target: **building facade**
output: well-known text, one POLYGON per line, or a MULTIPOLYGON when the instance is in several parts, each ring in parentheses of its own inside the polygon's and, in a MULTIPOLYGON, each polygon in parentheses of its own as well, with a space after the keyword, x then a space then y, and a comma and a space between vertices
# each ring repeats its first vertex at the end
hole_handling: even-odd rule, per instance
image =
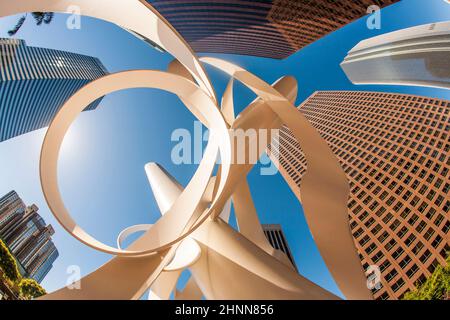
POLYGON ((18 263, 19 270, 22 276, 35 279, 36 281, 41 282, 52 267, 53 263, 59 254, 51 238, 54 233, 54 228, 50 225, 46 225, 45 222, 38 213, 38 209, 36 205, 26 206, 15 191, 11 191, 0 199, 0 238, 7 246, 18 263))
MULTIPOLYGON (((349 223, 364 270, 373 265, 378 266, 381 272, 381 289, 373 289, 374 297, 380 299, 397 299, 427 278, 439 264, 445 264, 446 255, 450 248, 448 243, 450 226, 449 215, 450 201, 448 194, 450 187, 449 179, 450 161, 449 122, 450 101, 410 95, 376 92, 327 91, 314 93, 298 108, 325 139, 345 170, 351 189, 348 205, 349 211, 349 223)), ((301 196, 299 186, 307 165, 299 144, 292 136, 288 128, 284 127, 280 133, 278 149, 274 146, 269 146, 272 160, 279 164, 280 171, 301 202, 301 196)))
MULTIPOLYGON (((24 40, 16 39, 0 38, 0 142, 14 137, 49 125, 56 113, 66 100, 85 84, 106 74, 106 69, 97 58, 58 50, 27 46, 24 40)), ((101 98, 88 105, 86 110, 94 110, 100 102, 101 98)))
POLYGON ((297 272, 298 271, 296 264, 285 236, 282 230, 281 225, 277 224, 262 224, 262 228, 265 235, 272 247, 281 251, 286 254, 286 255, 294 267, 297 272))
POLYGON ((423 25, 396 31, 361 41, 350 51, 341 64, 342 68, 351 82, 355 84, 381 84, 426 86, 450 89, 450 21, 423 25))
POLYGON ((351 22, 367 14, 368 6, 377 5, 381 8, 394 3, 399 0, 360 0, 356 1, 302 0, 293 1, 289 0, 260 0, 256 1, 244 0, 217 0, 213 1, 201 0, 146 0, 153 6, 171 23, 196 52, 225 53, 258 56, 279 59, 285 58, 307 45, 351 22))

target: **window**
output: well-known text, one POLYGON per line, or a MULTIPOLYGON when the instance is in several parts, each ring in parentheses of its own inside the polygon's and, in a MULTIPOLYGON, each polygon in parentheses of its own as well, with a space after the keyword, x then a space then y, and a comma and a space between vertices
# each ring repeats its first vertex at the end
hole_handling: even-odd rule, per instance
POLYGON ((402 238, 407 233, 408 229, 407 227, 403 226, 397 234, 399 238, 402 238))
POLYGON ((429 205, 425 202, 422 202, 419 208, 418 209, 419 212, 422 213, 423 213, 428 206, 429 205))
POLYGON ((427 217, 427 219, 431 220, 435 214, 436 212, 437 211, 433 208, 430 208, 425 216, 427 217))
POLYGON ((391 287, 394 292, 397 292, 400 288, 404 286, 405 282, 401 277, 395 284, 391 287))
POLYGON ((386 202, 387 205, 391 206, 395 200, 395 197, 393 196, 391 196, 386 202))
POLYGON ((393 231, 395 231, 398 227, 400 225, 400 221, 397 219, 395 219, 393 223, 390 225, 390 229, 393 231))
POLYGON ((389 213, 383 218, 383 222, 386 224, 388 224, 388 223, 393 217, 394 216, 390 213, 389 213))
POLYGON ((402 255, 404 251, 405 250, 401 247, 400 247, 395 251, 393 252, 392 256, 395 260, 396 259, 402 255))
POLYGON ((407 274, 408 278, 412 278, 412 277, 419 269, 417 265, 415 263, 406 273, 406 276, 407 274))
POLYGON ((404 269, 411 261, 411 260, 410 256, 407 255, 399 264, 402 269, 404 269))
POLYGON ((388 232, 384 231, 383 234, 378 237, 379 242, 382 243, 386 240, 389 236, 388 232))
POLYGON ((440 206, 444 199, 445 198, 441 195, 439 195, 436 199, 434 203, 439 207, 440 206))
POLYGON ((363 246, 370 240, 370 237, 367 235, 365 235, 359 242, 360 245, 363 246))
POLYGON ((380 295, 379 299, 382 300, 388 300, 389 298, 389 294, 386 292, 385 292, 381 295, 380 295))
POLYGON ((413 206, 415 206, 418 202, 420 199, 418 196, 416 196, 411 200, 410 204, 413 206))
POLYGON ((391 264, 389 260, 385 260, 380 266, 380 271, 382 272, 391 266, 391 264))
POLYGON ((447 221, 443 227, 442 230, 444 233, 448 233, 450 229, 450 221, 447 221))
POLYGON ((376 247, 375 243, 373 243, 369 245, 365 250, 366 253, 369 254, 373 252, 376 248, 376 247))
POLYGON ((414 234, 410 234, 410 235, 405 241, 405 243, 408 247, 415 241, 416 237, 414 234))
POLYGON ((365 222, 365 225, 368 229, 375 221, 375 220, 372 216, 368 221, 365 222))
POLYGON ((418 241, 418 242, 412 250, 412 251, 414 254, 418 254, 423 248, 424 246, 422 242, 420 241, 418 241))
POLYGON ((421 256, 419 260, 423 263, 424 263, 428 260, 431 255, 431 252, 427 249, 423 255, 421 256))
POLYGON ((430 191, 427 196, 427 199, 431 201, 434 197, 436 193, 436 191, 434 190, 430 190, 430 191))
POLYGON ((396 244, 397 243, 395 239, 391 239, 385 246, 385 249, 388 251, 390 251, 396 244))
POLYGON ((402 203, 399 201, 394 207, 394 211, 397 212, 399 212, 402 207, 403 207, 403 203, 402 203))
POLYGON ((442 241, 444 239, 439 235, 438 234, 432 243, 432 246, 435 248, 437 248, 442 241))
POLYGON ((369 215, 367 211, 365 211, 357 218, 361 221, 364 221, 368 216, 369 215))
POLYGON ((419 191, 420 194, 423 195, 424 195, 425 191, 426 193, 427 187, 426 185, 422 185, 422 186, 419 191))
POLYGON ((353 237, 356 239, 364 232, 362 228, 359 228, 358 230, 353 233, 353 237))
POLYGON ((439 264, 439 263, 436 258, 430 265, 428 268, 427 268, 430 273, 433 273, 439 264))
POLYGON ((435 218, 434 224, 437 226, 439 226, 444 219, 444 216, 441 214, 440 213, 436 219, 435 218))
POLYGON ((422 220, 416 228, 416 231, 420 233, 426 226, 426 223, 423 221, 422 220))
POLYGON ((419 218, 418 215, 414 214, 412 216, 408 221, 408 222, 412 227, 418 219, 419 218))
POLYGON ((412 192, 408 190, 409 191, 406 191, 402 198, 403 198, 403 200, 407 201, 410 197, 412 194, 412 192))
POLYGON ((446 183, 443 189, 442 190, 446 195, 450 190, 450 183, 446 183))
POLYGON ((376 264, 380 259, 384 257, 384 253, 383 255, 382 251, 378 251, 372 258, 373 263, 376 264))
POLYGON ((444 208, 442 208, 445 213, 447 213, 449 211, 450 205, 450 201, 446 201, 446 204, 442 207, 444 208))
POLYGON ((421 274, 416 282, 416 287, 418 287, 423 284, 426 280, 425 274, 424 276, 422 273, 422 276, 421 274))
POLYGON ((398 273, 396 269, 391 270, 390 272, 385 275, 385 279, 388 283, 389 282, 397 275, 398 275, 398 273))
POLYGON ((381 187, 379 186, 378 186, 374 189, 373 194, 376 195, 381 191, 381 187))
POLYGON ((371 207, 369 207, 372 212, 378 207, 379 203, 376 201, 375 201, 369 206, 371 207))
POLYGON ((401 214, 400 216, 404 219, 406 219, 409 214, 411 211, 411 209, 407 208, 405 208, 401 214))
POLYGON ((376 213, 377 216, 380 217, 383 215, 386 210, 386 208, 384 207, 382 207, 378 209, 376 213))
POLYGON ((372 234, 375 235, 380 231, 381 231, 382 228, 380 224, 377 224, 371 231, 372 234))
POLYGON ((433 228, 430 227, 426 232, 424 235, 424 238, 427 240, 429 240, 435 232, 433 229, 433 228))

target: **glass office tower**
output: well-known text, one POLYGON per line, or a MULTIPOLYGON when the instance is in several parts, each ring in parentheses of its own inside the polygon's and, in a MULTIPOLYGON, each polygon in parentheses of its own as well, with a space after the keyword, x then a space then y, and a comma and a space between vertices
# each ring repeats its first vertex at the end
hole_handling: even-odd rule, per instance
MULTIPOLYGON (((0 142, 28 132, 48 126, 50 122, 66 100, 84 85, 93 80, 107 74, 106 69, 98 59, 89 56, 58 50, 27 46, 24 40, 16 39, 0 38, 0 142)), ((88 105, 85 110, 94 110, 100 102, 101 98, 88 105)))

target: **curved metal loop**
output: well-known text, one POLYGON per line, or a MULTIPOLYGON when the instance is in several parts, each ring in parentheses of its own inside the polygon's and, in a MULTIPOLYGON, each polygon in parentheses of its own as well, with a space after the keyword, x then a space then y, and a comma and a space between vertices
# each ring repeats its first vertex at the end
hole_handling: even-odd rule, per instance
POLYGON ((148 231, 153 225, 151 224, 137 224, 139 225, 134 225, 126 228, 120 232, 117 238, 117 248, 122 250, 123 248, 123 242, 130 236, 135 233, 148 231))
MULTIPOLYGON (((196 212, 196 208, 207 188, 219 151, 223 162, 221 168, 218 197, 225 186, 231 161, 231 146, 226 124, 220 112, 211 98, 195 84, 184 77, 161 71, 145 70, 136 70, 111 74, 98 79, 86 85, 71 97, 67 101, 57 114, 48 129, 42 147, 40 165, 41 182, 44 195, 52 212, 63 227, 80 241, 100 251, 118 255, 128 255, 132 256, 152 254, 165 249, 178 242, 194 231, 191 226, 202 212, 196 212), (137 87, 156 88, 176 94, 188 102, 189 107, 202 115, 211 125, 211 137, 198 169, 189 183, 167 213, 163 216, 141 237, 142 241, 134 243, 129 249, 123 250, 115 248, 100 242, 83 230, 73 219, 64 205, 58 186, 57 171, 57 162, 60 148, 64 137, 71 124, 87 105, 99 97, 115 91, 137 87)), ((207 211, 207 216, 216 208, 212 205, 207 211)), ((213 203, 218 201, 216 196, 213 203)))

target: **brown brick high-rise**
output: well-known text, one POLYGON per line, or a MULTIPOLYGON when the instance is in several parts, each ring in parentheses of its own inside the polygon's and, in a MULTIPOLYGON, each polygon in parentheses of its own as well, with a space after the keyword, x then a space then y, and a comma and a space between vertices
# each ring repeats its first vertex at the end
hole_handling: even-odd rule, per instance
POLYGON ((399 1, 397 0, 353 0, 345 1, 323 0, 196 0, 146 0, 152 5, 167 19, 188 42, 196 52, 229 53, 283 59, 309 44, 329 33, 367 14, 367 8, 372 5, 377 5, 381 8, 399 1))
MULTIPOLYGON (((349 179, 351 194, 348 202, 350 225, 361 260, 365 270, 370 265, 378 265, 382 273, 382 288, 374 291, 374 297, 381 299, 397 299, 431 274, 437 265, 445 263, 446 253, 450 248, 448 243, 450 226, 449 215, 450 200, 448 196, 449 191, 450 147, 449 137, 450 127, 449 117, 450 101, 410 95, 370 92, 331 91, 315 93, 298 108, 320 133, 339 160, 349 179)), ((307 165, 299 144, 285 126, 280 133, 278 159, 281 172, 300 200, 299 184, 307 165)), ((277 155, 273 144, 271 158, 276 161, 277 155)))

